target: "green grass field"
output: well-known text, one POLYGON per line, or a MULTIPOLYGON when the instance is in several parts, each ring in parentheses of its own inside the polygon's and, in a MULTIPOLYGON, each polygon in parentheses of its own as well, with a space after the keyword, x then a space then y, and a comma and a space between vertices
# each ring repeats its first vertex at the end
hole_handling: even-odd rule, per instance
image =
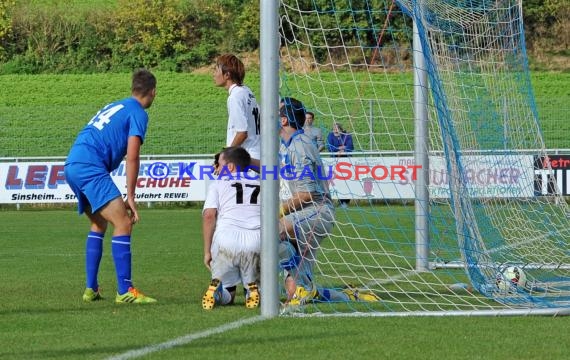
MULTIPOLYGON (((6 75, 0 76, 0 130, 0 157, 47 156, 65 156, 77 133, 100 108, 109 102, 129 95, 130 74, 92 74, 88 75, 6 75)), ((158 73, 158 95, 154 104, 149 110, 150 120, 147 140, 142 150, 144 154, 207 154, 216 152, 225 139, 227 117, 226 110, 226 90, 214 86, 211 74, 207 73, 158 73)), ((570 130, 570 123, 565 119, 570 107, 570 74, 550 73, 531 74, 542 131, 548 148, 569 148, 566 135, 570 130)), ((411 75, 393 74, 386 77, 394 86, 377 95, 386 100, 383 109, 383 118, 376 121, 377 144, 379 150, 409 150, 413 128, 409 104, 389 101, 394 96, 398 99, 406 98, 409 87, 400 84, 411 82, 411 75)), ((364 147, 368 142, 367 125, 364 119, 355 120, 352 125, 359 134, 359 143, 364 147)), ((246 82, 258 96, 258 100, 263 101, 263 95, 259 93, 259 74, 252 72, 246 76, 246 82)), ((347 84, 345 88, 327 88, 326 95, 332 99, 340 97, 351 97, 347 84)), ((332 123, 332 118, 325 116, 317 116, 316 125, 324 128, 326 134, 332 123)), ((338 73, 345 83, 349 84, 350 74, 338 73)), ((321 74, 323 80, 332 79, 332 74, 321 74)))
POLYGON ((325 359, 368 358, 408 359, 566 359, 570 350, 566 335, 570 319, 537 317, 487 318, 293 318, 259 319, 259 310, 246 310, 242 294, 238 296, 236 305, 207 312, 201 309, 200 300, 210 277, 202 262, 201 220, 199 208, 173 209, 143 209, 141 211, 142 222, 136 226, 133 241, 133 275, 135 284, 148 294, 158 298, 159 304, 147 306, 122 306, 114 304, 115 279, 110 250, 110 238, 106 238, 100 277, 101 286, 106 300, 86 305, 81 300, 84 283, 83 261, 84 239, 88 226, 86 219, 69 210, 29 210, 0 212, 0 226, 2 230, 0 257, 0 345, 0 359, 101 359, 150 346, 152 353, 143 358, 156 359, 247 359, 256 358, 289 359, 310 358, 325 359), (215 333, 220 329, 243 319, 254 321, 236 329, 215 333), (156 345, 173 340, 184 345, 158 350, 156 345))
MULTIPOLYGON (((570 319, 529 317, 507 318, 370 318, 283 318, 259 320, 259 310, 245 310, 243 296, 238 296, 237 305, 206 312, 201 309, 200 300, 210 276, 202 262, 201 220, 199 208, 190 204, 188 208, 141 209, 142 222, 136 226, 133 243, 134 281, 139 288, 160 301, 156 306, 118 306, 113 303, 115 284, 109 236, 106 240, 100 278, 106 301, 85 305, 81 300, 84 283, 84 239, 88 226, 86 219, 67 209, 0 210, 0 295, 0 359, 100 359, 147 347, 154 351, 158 344, 173 340, 183 345, 154 352, 144 357, 161 359, 258 358, 293 359, 306 358, 343 359, 356 357, 402 359, 566 359, 570 350, 565 337, 570 319), (254 323, 216 334, 229 325, 245 321, 254 323)), ((0 76, 0 157, 47 156, 64 156, 78 131, 99 108, 107 102, 128 95, 129 74, 0 76)), ((223 142, 226 122, 225 91, 214 87, 210 74, 184 74, 158 73, 159 95, 150 112, 151 120, 148 140, 143 148, 144 154, 194 154, 215 152, 223 142)), ((532 76, 543 131, 549 148, 568 148, 567 137, 570 127, 566 119, 570 97, 570 74, 539 73, 532 76)), ((394 232, 413 230, 400 216, 385 216, 394 232)), ((251 73, 245 80, 259 94, 259 75, 251 73)), ((370 223, 363 212, 359 221, 364 224, 370 223)))

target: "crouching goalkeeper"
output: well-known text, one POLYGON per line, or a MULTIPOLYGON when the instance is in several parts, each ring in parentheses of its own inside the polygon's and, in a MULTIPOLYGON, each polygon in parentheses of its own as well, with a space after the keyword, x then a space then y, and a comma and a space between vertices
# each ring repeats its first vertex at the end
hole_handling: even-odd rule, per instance
POLYGON ((316 175, 323 170, 323 166, 318 149, 309 137, 304 133, 305 109, 301 102, 293 98, 282 98, 279 115, 281 144, 279 152, 282 168, 292 176, 282 177, 281 181, 282 191, 289 195, 281 203, 280 237, 279 254, 281 266, 289 273, 285 283, 288 302, 293 305, 306 303, 317 297, 318 292, 312 277, 315 260, 321 241, 332 231, 335 215, 335 210, 329 193, 327 181, 316 175), (299 174, 307 174, 307 170, 315 176, 299 176, 299 174))
POLYGON ((282 168, 288 175, 281 178, 281 198, 284 199, 280 205, 280 236, 279 253, 280 265, 286 272, 285 286, 288 305, 302 305, 313 301, 338 302, 347 301, 380 301, 374 293, 360 291, 350 284, 343 289, 317 288, 313 276, 313 271, 316 257, 321 241, 331 233, 335 219, 335 212, 319 152, 311 138, 304 133, 305 109, 301 102, 293 98, 285 98, 281 100, 280 113, 280 129, 281 145, 279 153, 282 168))

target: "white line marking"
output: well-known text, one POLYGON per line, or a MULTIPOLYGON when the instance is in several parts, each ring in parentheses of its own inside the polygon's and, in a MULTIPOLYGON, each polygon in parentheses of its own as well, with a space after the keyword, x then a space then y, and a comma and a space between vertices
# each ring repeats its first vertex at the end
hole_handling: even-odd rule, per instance
POLYGON ((108 360, 121 360, 130 359, 147 355, 156 352, 169 349, 175 347, 185 345, 195 340, 203 338, 235 329, 264 320, 269 318, 260 315, 240 320, 222 326, 197 333, 190 334, 161 343, 144 347, 139 349, 131 350, 121 354, 110 357, 108 360))

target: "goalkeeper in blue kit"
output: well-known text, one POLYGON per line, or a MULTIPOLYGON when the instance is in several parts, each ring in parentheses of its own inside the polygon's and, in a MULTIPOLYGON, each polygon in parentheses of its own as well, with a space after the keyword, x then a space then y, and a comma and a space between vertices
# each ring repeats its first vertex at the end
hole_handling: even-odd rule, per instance
POLYGON ((103 247, 103 239, 109 223, 113 226, 111 245, 117 280, 117 292, 115 303, 130 303, 143 304, 156 302, 156 300, 141 293, 134 287, 131 277, 131 236, 133 224, 140 220, 135 201, 135 191, 140 165, 140 147, 144 141, 148 122, 148 115, 145 110, 151 106, 156 95, 156 78, 150 71, 142 69, 133 73, 131 88, 131 97, 111 103, 99 111, 80 132, 70 150, 64 166, 66 181, 77 197, 79 214, 85 213, 90 221, 90 230, 87 236, 85 265, 86 271, 86 288, 83 295, 83 301, 90 302, 102 299, 97 278, 103 247), (109 174, 118 167, 126 156, 126 201, 109 174))
POLYGON ((279 115, 281 145, 279 152, 282 169, 288 169, 291 175, 280 179, 281 186, 279 259, 281 268, 286 271, 285 287, 287 294, 287 304, 292 305, 303 305, 309 302, 322 301, 326 302, 359 301, 376 302, 380 299, 371 292, 361 291, 350 285, 341 290, 330 288, 320 288, 316 285, 313 272, 321 242, 331 233, 335 219, 335 211, 329 191, 327 180, 318 175, 323 169, 323 164, 317 147, 309 136, 305 134, 303 129, 306 113, 304 105, 295 98, 282 98, 279 115), (307 170, 312 175, 295 177, 294 174, 306 174, 307 170))

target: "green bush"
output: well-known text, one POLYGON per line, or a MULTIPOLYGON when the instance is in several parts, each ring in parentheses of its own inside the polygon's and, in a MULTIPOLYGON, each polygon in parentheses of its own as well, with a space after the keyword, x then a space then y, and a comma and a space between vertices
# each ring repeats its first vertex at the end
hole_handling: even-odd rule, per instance
POLYGON ((5 50, 6 43, 5 43, 11 32, 12 22, 10 12, 13 8, 15 4, 15 0, 5 0, 0 2, 0 61, 4 60, 6 56, 6 48, 5 50))
POLYGON ((184 15, 178 10, 178 1, 174 0, 120 0, 119 5, 114 17, 115 21, 112 25, 115 31, 115 36, 112 47, 113 64, 124 65, 132 68, 136 66, 155 67, 164 59, 171 58, 177 54, 186 52, 188 48, 184 38, 185 30, 182 20, 184 15))
POLYGON ((107 11, 95 9, 91 11, 82 13, 71 13, 62 5, 48 7, 27 5, 15 8, 12 18, 12 29, 9 49, 11 56, 2 69, 2 73, 80 72, 105 71, 109 69, 110 65, 107 60, 109 52, 108 43, 114 37, 109 24, 112 15, 107 11))
MULTIPOLYGON (((0 73, 81 73, 115 71, 128 71, 141 66, 170 71, 186 71, 209 64, 219 54, 225 52, 256 52, 259 47, 259 0, 56 0, 0 0, 0 73)), ((337 28, 335 31, 309 32, 295 28, 283 28, 282 33, 286 39, 296 38, 313 46, 309 49, 301 49, 307 56, 309 52, 319 61, 334 62, 336 57, 345 57, 344 49, 326 49, 320 46, 330 43, 374 49, 381 34, 384 51, 410 41, 411 34, 400 30, 409 28, 410 22, 390 0, 341 0, 332 2, 328 0, 298 0, 301 10, 318 9, 303 14, 305 27, 337 28), (387 11, 391 11, 388 33, 378 26, 385 23, 387 11), (375 9, 372 13, 365 11, 349 13, 348 8, 375 9), (377 27, 371 31, 372 22, 377 27)), ((566 20, 570 14, 570 3, 566 0, 524 0, 524 10, 526 35, 529 52, 535 60, 561 68, 568 68, 570 28, 566 20)), ((292 11, 287 14, 294 20, 300 14, 292 11)), ((355 58, 361 58, 360 51, 355 58)))
POLYGON ((223 2, 201 0, 190 2, 175 0, 120 0, 112 12, 108 7, 91 7, 76 12, 69 9, 65 3, 56 2, 50 5, 43 5, 32 2, 23 2, 16 6, 9 21, 12 31, 3 33, 7 39, 6 61, 1 64, 0 73, 20 73, 65 72, 69 73, 131 70, 141 66, 172 71, 182 71, 211 63, 212 59, 222 51, 229 51, 228 47, 220 46, 226 38, 226 30, 230 16, 223 2))

